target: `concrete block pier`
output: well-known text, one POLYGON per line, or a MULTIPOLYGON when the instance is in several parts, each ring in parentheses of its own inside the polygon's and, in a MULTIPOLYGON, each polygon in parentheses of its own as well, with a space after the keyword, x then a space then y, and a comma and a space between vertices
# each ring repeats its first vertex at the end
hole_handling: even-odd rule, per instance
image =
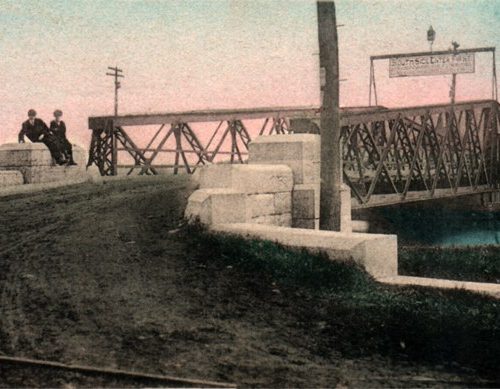
POLYGON ((291 169, 284 165, 238 165, 222 164, 220 165, 213 165, 200 169, 197 175, 200 189, 194 192, 189 199, 185 214, 188 219, 198 218, 203 224, 234 223, 246 223, 265 224, 290 227, 292 223, 292 201, 293 175, 291 169))
MULTIPOLYGON (((320 158, 321 140, 320 135, 310 134, 295 134, 287 136, 281 135, 260 136, 249 144, 249 164, 267 164, 274 165, 279 164, 286 165, 292 169, 294 181, 292 196, 293 211, 292 216, 292 226, 296 228, 319 229, 320 199, 320 158)), ((341 219, 341 232, 352 232, 351 211, 351 197, 350 188, 346 185, 342 185, 341 194, 342 198, 341 219)))
POLYGON ((54 165, 48 148, 43 143, 7 143, 0 146, 0 188, 16 186, 26 184, 39 184, 59 182, 68 182, 85 181, 88 177, 86 171, 86 153, 84 149, 77 145, 73 145, 73 155, 77 166, 58 166, 54 165))
POLYGON ((320 171, 320 136, 311 134, 296 134, 289 136, 278 135, 260 136, 249 144, 249 164, 287 165, 292 171, 294 183, 292 194, 292 226, 298 228, 319 229, 320 171))

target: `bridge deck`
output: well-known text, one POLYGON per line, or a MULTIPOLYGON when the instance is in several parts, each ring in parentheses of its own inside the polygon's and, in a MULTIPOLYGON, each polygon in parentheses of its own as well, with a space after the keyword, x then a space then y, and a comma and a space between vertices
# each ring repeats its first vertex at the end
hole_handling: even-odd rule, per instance
POLYGON ((358 200, 352 197, 351 204, 352 210, 394 205, 398 204, 440 199, 454 198, 498 191, 498 189, 483 185, 474 190, 466 187, 462 188, 458 188, 456 193, 449 189, 437 189, 433 196, 427 191, 419 191, 409 192, 405 198, 399 194, 378 194, 372 195, 370 201, 366 203, 360 204, 358 200))
MULTIPOLYGON (((115 117, 109 115, 88 117, 88 129, 103 129, 108 121, 114 121, 115 126, 131 126, 154 125, 183 122, 188 123, 226 121, 256 119, 275 117, 284 117, 290 119, 320 119, 320 108, 316 106, 308 106, 304 107, 265 107, 238 109, 224 109, 149 113, 123 114, 115 117)), ((363 123, 371 121, 376 121, 396 119, 399 115, 410 116, 424 115, 430 111, 434 113, 448 112, 451 104, 434 104, 432 105, 388 108, 380 106, 362 107, 344 107, 340 108, 342 126, 363 123)), ((459 110, 485 107, 492 104, 493 100, 476 100, 456 103, 455 108, 459 110)))

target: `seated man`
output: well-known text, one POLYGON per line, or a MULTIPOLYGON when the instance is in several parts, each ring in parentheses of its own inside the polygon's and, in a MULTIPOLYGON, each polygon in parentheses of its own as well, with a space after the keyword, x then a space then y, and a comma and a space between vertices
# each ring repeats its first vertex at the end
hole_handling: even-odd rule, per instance
POLYGON ((65 161, 64 156, 58 146, 57 138, 52 134, 46 124, 40 119, 36 118, 37 112, 31 108, 28 112, 29 119, 22 124, 22 128, 18 136, 19 143, 24 143, 24 136, 34 143, 39 142, 44 143, 48 148, 52 157, 58 165, 62 165, 65 161))
POLYGON ((65 155, 68 165, 76 165, 73 159, 72 146, 68 140, 66 136, 66 127, 64 121, 60 120, 63 114, 62 111, 57 109, 54 113, 55 120, 52 120, 50 124, 50 130, 54 135, 57 139, 61 150, 65 155))

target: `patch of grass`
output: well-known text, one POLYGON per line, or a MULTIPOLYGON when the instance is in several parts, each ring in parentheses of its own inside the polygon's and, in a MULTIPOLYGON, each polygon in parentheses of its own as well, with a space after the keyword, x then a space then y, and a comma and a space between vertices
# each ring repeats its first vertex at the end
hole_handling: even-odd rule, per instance
POLYGON ((399 272, 405 275, 436 278, 481 282, 500 283, 500 247, 496 246, 452 247, 425 247, 414 246, 410 247, 402 247, 399 251, 399 272))
POLYGON ((291 293, 298 293, 310 302, 309 309, 297 313, 300 319, 300 324, 310 331, 319 331, 318 338, 323 340, 317 345, 318 353, 328 353, 335 350, 350 356, 363 356, 374 353, 401 358, 405 358, 432 363, 449 364, 471 367, 491 376, 500 377, 497 369, 500 363, 500 301, 464 291, 446 291, 412 287, 392 287, 379 285, 365 272, 352 262, 331 262, 323 255, 314 255, 304 251, 292 250, 270 242, 255 240, 247 240, 234 236, 209 233, 198 227, 190 227, 189 236, 192 252, 202 258, 206 258, 243 271, 255 273, 255 277, 267 277, 282 289, 291 293))
POLYGON ((202 227, 195 227, 189 226, 193 242, 193 248, 210 258, 214 257, 225 264, 235 266, 244 271, 261 273, 266 275, 286 286, 306 288, 316 293, 331 290, 339 291, 348 288, 365 288, 372 283, 369 275, 361 271, 358 265, 352 261, 342 263, 329 261, 326 255, 312 255, 306 250, 286 248, 274 242, 255 239, 244 240, 238 236, 206 233, 202 227))

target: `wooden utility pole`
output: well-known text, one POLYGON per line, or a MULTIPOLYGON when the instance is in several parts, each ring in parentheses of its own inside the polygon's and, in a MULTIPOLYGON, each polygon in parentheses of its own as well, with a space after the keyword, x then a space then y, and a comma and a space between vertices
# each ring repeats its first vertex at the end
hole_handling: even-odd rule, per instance
POLYGON ((116 117, 118 114, 118 90, 121 86, 121 84, 119 80, 119 78, 124 78, 124 75, 122 74, 123 70, 118 68, 117 66, 113 67, 108 67, 108 69, 113 71, 113 73, 106 73, 106 75, 114 77, 115 94, 114 95, 115 99, 114 104, 114 116, 116 117))
POLYGON ((113 73, 106 73, 106 75, 114 77, 114 118, 110 126, 109 131, 111 131, 112 156, 111 157, 111 175, 117 175, 118 173, 117 161, 118 155, 118 147, 116 133, 115 124, 118 114, 118 89, 122 86, 118 78, 124 78, 123 71, 116 66, 114 67, 108 67, 108 69, 113 71, 113 73))
POLYGON ((340 231, 341 221, 341 200, 340 193, 342 182, 342 161, 340 139, 339 94, 339 74, 338 43, 335 10, 335 5, 333 1, 317 1, 320 64, 321 72, 325 75, 324 81, 320 123, 321 133, 321 179, 320 202, 320 229, 325 230, 340 231))
MULTIPOLYGON (((450 97, 452 107, 455 103, 456 93, 456 80, 457 74, 453 72, 452 77, 452 83, 450 89, 450 97)), ((458 48, 460 45, 456 42, 452 42, 453 50, 453 54, 454 56, 458 54, 458 48)))

